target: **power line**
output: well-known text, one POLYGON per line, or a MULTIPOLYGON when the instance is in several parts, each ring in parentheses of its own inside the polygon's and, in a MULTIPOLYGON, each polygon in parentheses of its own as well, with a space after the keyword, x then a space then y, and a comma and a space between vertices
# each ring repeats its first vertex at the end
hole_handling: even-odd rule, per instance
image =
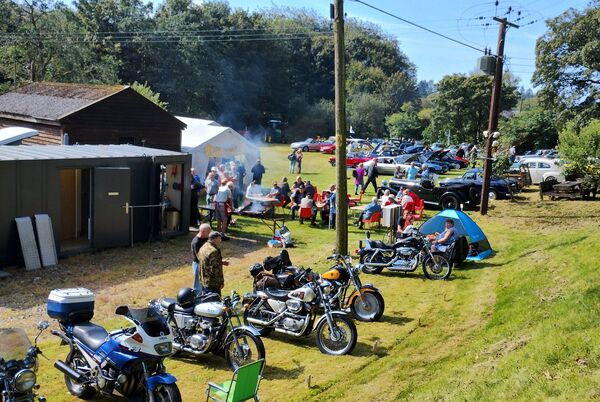
POLYGON ((362 4, 366 6, 382 13, 391 17, 399 20, 413 26, 456 43, 480 52, 485 54, 484 50, 471 45, 461 41, 440 33, 408 20, 388 12, 384 10, 369 4, 361 0, 350 0, 362 4))

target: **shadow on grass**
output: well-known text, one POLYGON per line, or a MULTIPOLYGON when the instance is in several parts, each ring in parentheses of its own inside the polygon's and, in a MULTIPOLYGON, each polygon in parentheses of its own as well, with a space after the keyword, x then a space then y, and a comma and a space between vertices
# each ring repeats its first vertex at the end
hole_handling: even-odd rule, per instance
POLYGON ((293 363, 295 363, 296 367, 288 369, 278 367, 267 364, 264 369, 263 376, 268 379, 281 379, 285 380, 293 378, 297 378, 303 374, 305 370, 305 367, 300 365, 298 361, 294 360, 293 363))
MULTIPOLYGON (((395 271, 384 271, 376 275, 392 278, 397 278, 417 280, 428 281, 435 281, 430 279, 425 276, 420 268, 415 269, 417 270, 411 272, 395 271)), ((444 280, 445 281, 464 280, 468 280, 468 278, 460 277, 454 276, 456 275, 451 274, 449 278, 444 280)))
POLYGON ((395 325, 404 325, 414 320, 412 318, 401 315, 396 316, 384 314, 381 318, 379 322, 389 323, 395 325))

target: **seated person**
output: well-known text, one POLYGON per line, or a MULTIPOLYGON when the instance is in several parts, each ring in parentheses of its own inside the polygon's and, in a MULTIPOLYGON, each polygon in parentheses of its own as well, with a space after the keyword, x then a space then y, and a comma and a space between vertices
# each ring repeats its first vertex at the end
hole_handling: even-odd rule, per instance
POLYGON ((381 204, 384 205, 388 205, 386 204, 390 196, 390 190, 388 189, 386 189, 381 197, 381 204))
POLYGON ((432 173, 427 164, 423 164, 422 167, 422 171, 420 175, 422 181, 425 180, 432 180, 433 178, 432 173))
POLYGON ((432 240, 431 245, 431 252, 445 252, 449 246, 455 242, 458 237, 455 232, 454 225, 454 221, 451 219, 445 219, 445 230, 442 232, 436 232, 426 237, 432 240))
MULTIPOLYGON (((381 206, 386 206, 394 204, 397 204, 395 195, 394 194, 390 194, 386 202, 382 202, 381 206)), ((383 197, 382 198, 383 200, 383 197)))
POLYGON ((469 247, 467 256, 470 257, 475 257, 479 255, 478 251, 479 247, 479 244, 476 242, 469 244, 469 247))
POLYGON ((401 204, 403 210, 408 210, 413 213, 414 207, 414 201, 412 197, 410 195, 410 190, 408 189, 404 189, 402 193, 402 197, 400 202, 400 206, 401 204))
POLYGON ((396 166, 393 177, 397 179, 403 179, 405 175, 404 171, 400 165, 396 166))
POLYGON ((291 201, 291 220, 295 220, 295 214, 300 208, 301 202, 304 197, 304 187, 296 187, 292 192, 290 197, 291 201))
POLYGON ((304 188, 305 186, 305 184, 301 177, 302 176, 297 176, 296 180, 293 184, 293 189, 299 188, 300 187, 304 188))
MULTIPOLYGON (((308 192, 305 192, 304 197, 301 201, 300 204, 300 209, 310 209, 311 211, 311 225, 315 225, 316 214, 316 210, 314 207, 314 203, 310 196, 309 196, 308 192)), ((299 218, 300 224, 303 224, 303 218, 299 218)))
POLYGON ((373 197, 372 200, 365 208, 360 214, 357 222, 355 222, 359 227, 359 229, 363 229, 363 219, 369 219, 373 214, 377 212, 381 212, 381 207, 378 203, 377 197, 373 197))
POLYGON ((308 194, 311 199, 314 199, 315 192, 315 188, 314 187, 308 179, 305 184, 305 193, 308 194))
POLYGON ((279 201, 277 202, 283 203, 284 196, 277 182, 273 182, 273 186, 267 196, 270 197, 275 198, 279 201))

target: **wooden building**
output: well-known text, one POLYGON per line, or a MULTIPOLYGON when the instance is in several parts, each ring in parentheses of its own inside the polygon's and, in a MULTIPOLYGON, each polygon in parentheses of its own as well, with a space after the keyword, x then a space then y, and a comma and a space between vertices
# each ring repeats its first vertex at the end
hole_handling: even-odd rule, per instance
POLYGON ((128 144, 175 151, 180 151, 181 131, 186 125, 166 111, 127 86, 117 85, 112 86, 100 85, 49 83, 32 83, 0 96, 0 128, 13 126, 28 127, 38 131, 39 135, 22 141, 23 144, 128 144))

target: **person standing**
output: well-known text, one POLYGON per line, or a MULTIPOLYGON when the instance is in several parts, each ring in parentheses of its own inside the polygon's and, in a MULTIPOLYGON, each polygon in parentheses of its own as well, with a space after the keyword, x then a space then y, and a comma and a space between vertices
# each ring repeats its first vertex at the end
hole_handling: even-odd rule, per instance
POLYGON ((296 164, 298 168, 298 174, 301 174, 302 167, 303 153, 301 149, 299 148, 298 148, 295 153, 296 164))
POLYGON ((469 152, 469 159, 471 163, 471 167, 473 168, 476 166, 478 154, 478 150, 476 145, 473 145, 469 152))
POLYGON ((243 200, 244 194, 244 178, 246 174, 246 170, 240 161, 235 161, 235 183, 236 189, 234 192, 234 208, 238 208, 240 200, 243 200))
POLYGON ((409 166, 406 170, 406 179, 409 180, 416 180, 417 174, 419 171, 419 169, 416 165, 414 161, 410 163, 410 168, 409 166))
POLYGON ((222 233, 215 231, 211 231, 208 236, 208 240, 200 249, 198 254, 200 281, 206 292, 217 293, 220 297, 224 284, 223 266, 229 266, 229 261, 223 261, 221 251, 222 233))
POLYGON ((266 170, 262 164, 260 159, 258 159, 255 164, 251 170, 251 171, 253 175, 253 179, 256 183, 257 184, 261 185, 262 183, 262 178, 266 170))
POLYGON ((198 225, 201 217, 198 208, 198 204, 199 200, 200 192, 203 186, 202 185, 200 178, 197 174, 195 168, 190 169, 191 176, 190 193, 191 199, 190 226, 195 227, 198 225))
POLYGON ((291 195, 291 220, 295 220, 295 213, 300 209, 300 205, 302 200, 304 196, 304 187, 297 186, 292 192, 291 195))
MULTIPOLYGON (((218 222, 217 229, 219 232, 226 233, 227 227, 228 215, 226 211, 226 203, 229 202, 232 206, 232 192, 229 183, 233 186, 233 182, 228 182, 223 179, 216 195, 214 199, 215 207, 215 216, 218 222)), ((223 240, 227 240, 226 236, 223 240)))
POLYGON ((288 159, 290 163, 289 168, 289 173, 293 174, 295 169, 296 163, 296 157, 295 152, 293 149, 289 155, 288 154, 288 159))
POLYGON ((430 170, 427 164, 423 164, 422 167, 421 180, 430 180, 432 179, 432 175, 430 170))
POLYGON ((360 187, 361 192, 363 191, 365 171, 363 163, 359 163, 353 173, 354 178, 355 190, 355 195, 358 195, 358 191, 360 187))
POLYGON ((369 184, 373 184, 374 190, 376 194, 377 192, 377 182, 376 180, 378 176, 377 167, 377 159, 373 159, 373 163, 369 168, 367 174, 367 180, 363 186, 362 190, 364 194, 369 184))
POLYGON ((513 164, 516 158, 516 149, 515 145, 512 145, 509 149, 509 160, 510 164, 513 164))
POLYGON ((193 287, 196 291, 199 295, 201 291, 201 286, 199 276, 199 266, 198 253, 200 249, 206 242, 211 231, 210 224, 204 223, 200 225, 199 230, 197 234, 193 239, 191 243, 191 250, 193 259, 192 266, 194 278, 194 283, 193 287))

